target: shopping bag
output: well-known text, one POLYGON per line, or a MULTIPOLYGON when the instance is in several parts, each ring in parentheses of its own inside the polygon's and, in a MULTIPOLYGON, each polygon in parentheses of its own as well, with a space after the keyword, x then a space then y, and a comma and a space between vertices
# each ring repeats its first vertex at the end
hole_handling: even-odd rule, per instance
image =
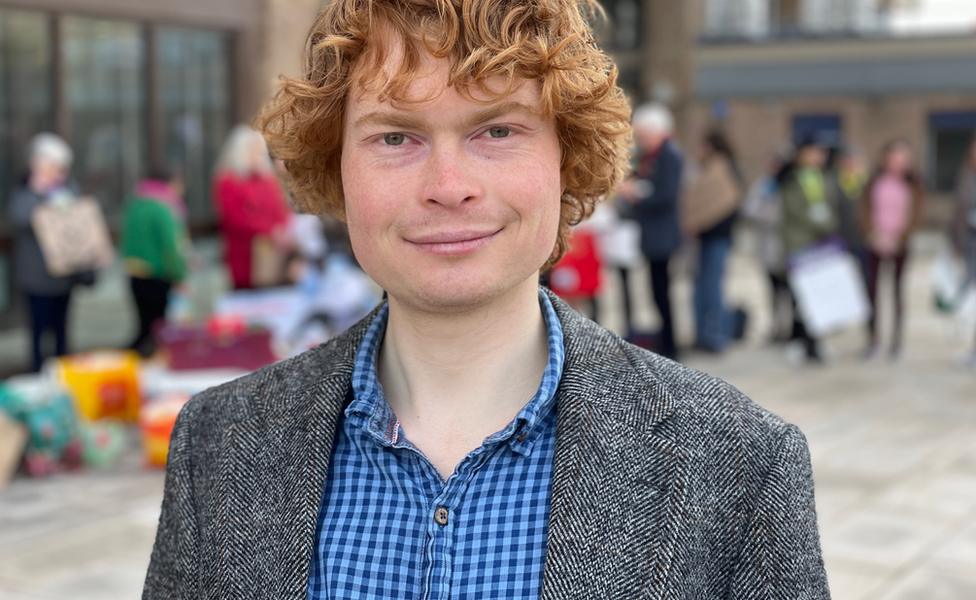
POLYGON ((251 285, 255 288, 271 287, 280 285, 284 282, 286 255, 274 243, 271 239, 265 236, 256 236, 252 242, 251 275, 251 285))
POLYGON ((807 331, 815 338, 845 329, 866 322, 871 313, 862 275, 856 259, 848 253, 840 240, 830 240, 795 254, 788 262, 788 281, 807 331))
POLYGON ((114 251, 105 220, 97 200, 90 197, 82 197, 62 205, 45 204, 38 207, 32 215, 32 227, 39 243, 47 270, 52 276, 59 277, 102 269, 110 264, 114 257, 114 251))
POLYGON ((947 245, 944 245, 937 254, 932 264, 931 274, 936 308, 941 312, 954 314, 967 304, 968 297, 976 292, 976 282, 971 281, 967 274, 966 267, 962 260, 957 259, 947 245))
POLYGON ((600 259, 598 254, 594 235, 585 229, 579 229, 574 231, 570 241, 570 248, 552 270, 549 277, 551 289, 559 296, 570 299, 595 297, 600 288, 600 259))

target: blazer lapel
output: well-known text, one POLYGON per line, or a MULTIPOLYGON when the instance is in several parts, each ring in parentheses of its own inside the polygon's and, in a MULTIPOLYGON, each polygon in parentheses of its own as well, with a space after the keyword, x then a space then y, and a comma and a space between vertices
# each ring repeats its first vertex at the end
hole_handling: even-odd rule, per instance
POLYGON ((676 516, 685 495, 681 482, 686 456, 681 448, 653 434, 653 428, 675 409, 667 387, 655 377, 650 367, 636 359, 618 338, 572 312, 563 302, 552 300, 562 323, 567 356, 559 391, 557 410, 557 442, 542 598, 550 600, 609 598, 664 598, 677 524, 676 516))

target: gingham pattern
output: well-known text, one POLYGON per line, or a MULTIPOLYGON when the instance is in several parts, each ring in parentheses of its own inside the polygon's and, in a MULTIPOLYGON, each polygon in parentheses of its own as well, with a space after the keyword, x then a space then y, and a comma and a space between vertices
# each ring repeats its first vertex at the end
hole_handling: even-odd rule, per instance
POLYGON ((407 440, 385 398, 376 376, 376 362, 389 311, 384 305, 364 337, 358 353, 352 379, 354 398, 345 413, 335 445, 317 530, 317 540, 308 592, 308 599, 409 598, 537 599, 541 596, 555 444, 555 397, 564 359, 562 328, 547 295, 539 293, 548 333, 549 359, 539 390, 507 427, 485 439, 484 444, 466 456, 446 483, 425 456, 407 440), (439 525, 433 516, 440 507, 448 510, 447 525, 439 525))

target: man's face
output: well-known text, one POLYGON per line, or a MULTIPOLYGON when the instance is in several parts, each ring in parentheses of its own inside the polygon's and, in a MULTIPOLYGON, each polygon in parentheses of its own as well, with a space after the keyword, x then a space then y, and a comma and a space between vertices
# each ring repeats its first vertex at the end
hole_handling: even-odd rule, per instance
MULTIPOLYGON (((535 287, 538 271, 552 253, 557 235, 563 186, 560 173, 560 148, 553 120, 539 117, 540 92, 536 83, 523 81, 513 93, 495 102, 476 102, 445 86, 450 66, 446 59, 428 58, 410 90, 410 98, 431 98, 421 103, 396 107, 355 85, 347 98, 341 164, 347 219, 352 247, 364 270, 397 301, 427 311, 455 310, 481 305, 524 285, 535 287)), ((491 98, 473 87, 470 93, 476 101, 491 98)))

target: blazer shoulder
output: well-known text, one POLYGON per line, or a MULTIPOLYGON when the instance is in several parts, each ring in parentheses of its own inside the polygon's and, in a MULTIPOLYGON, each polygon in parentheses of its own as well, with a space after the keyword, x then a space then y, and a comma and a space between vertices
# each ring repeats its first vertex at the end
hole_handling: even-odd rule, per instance
MULTIPOLYGON (((673 409, 672 424, 691 429, 708 430, 714 439, 738 439, 744 442, 776 445, 795 427, 755 402, 731 384, 719 378, 686 366, 620 340, 621 354, 627 358, 632 368, 639 372, 652 383, 648 386, 668 398, 673 409)), ((651 394, 632 399, 638 402, 652 402, 651 394)))

